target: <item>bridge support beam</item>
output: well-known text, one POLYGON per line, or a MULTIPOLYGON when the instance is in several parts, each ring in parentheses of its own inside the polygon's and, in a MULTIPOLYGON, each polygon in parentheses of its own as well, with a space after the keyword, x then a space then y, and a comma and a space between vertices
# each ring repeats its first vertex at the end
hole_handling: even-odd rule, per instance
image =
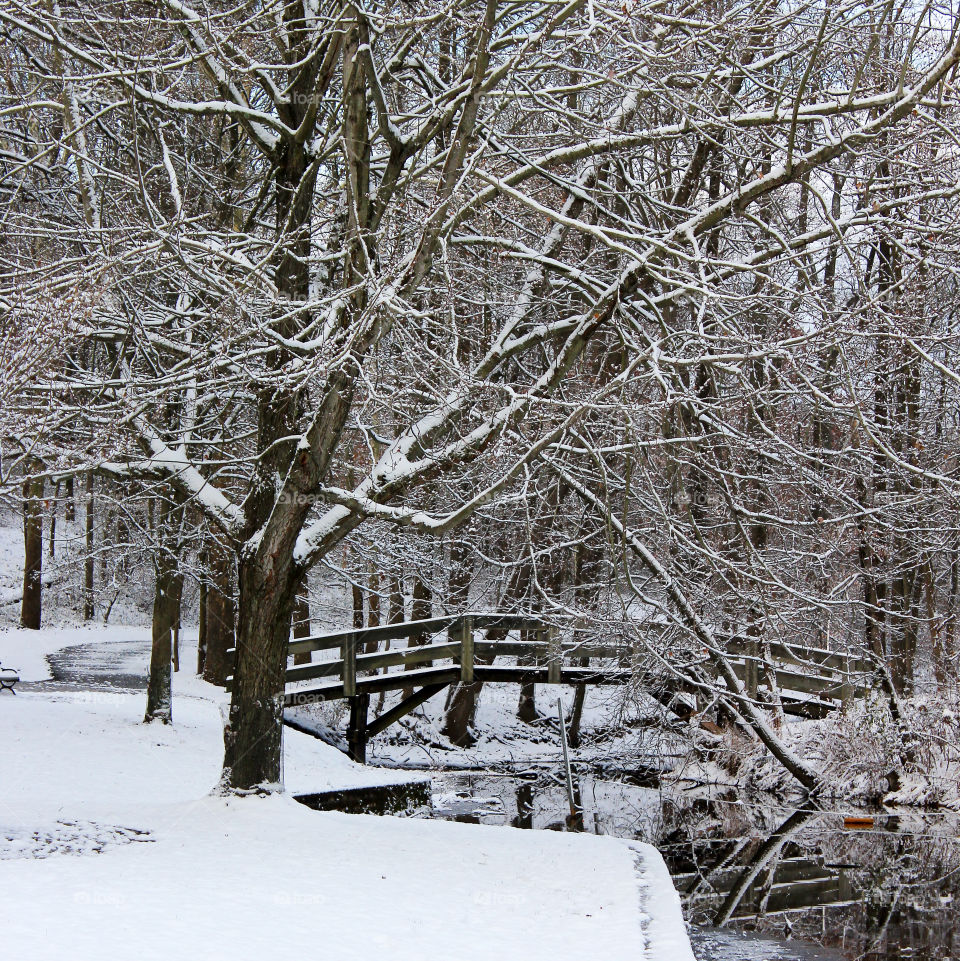
POLYGON ((428 685, 404 699, 395 706, 368 725, 366 731, 367 737, 373 737, 381 732, 447 686, 446 682, 441 684, 428 685))
POLYGON ((350 718, 347 732, 348 750, 349 757, 358 764, 365 764, 366 759, 367 727, 367 721, 370 697, 369 693, 360 693, 350 697, 350 718))

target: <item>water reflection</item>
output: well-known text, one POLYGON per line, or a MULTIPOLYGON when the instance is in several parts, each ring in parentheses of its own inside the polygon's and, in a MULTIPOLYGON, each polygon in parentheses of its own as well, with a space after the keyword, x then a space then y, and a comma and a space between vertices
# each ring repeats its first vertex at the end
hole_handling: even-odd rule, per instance
MULTIPOLYGON (((691 924, 712 926, 700 930, 694 942, 702 959, 782 958, 786 959, 840 957, 864 961, 948 961, 960 958, 960 831, 955 817, 877 813, 854 828, 845 826, 843 812, 749 806, 731 795, 706 796, 676 789, 667 791, 585 776, 578 783, 586 831, 640 839, 658 846, 672 872, 691 924), (717 930, 751 934, 733 941, 717 930)), ((435 778, 443 816, 528 827, 563 830, 566 807, 563 784, 544 774, 525 777, 479 774, 445 774, 435 778)))

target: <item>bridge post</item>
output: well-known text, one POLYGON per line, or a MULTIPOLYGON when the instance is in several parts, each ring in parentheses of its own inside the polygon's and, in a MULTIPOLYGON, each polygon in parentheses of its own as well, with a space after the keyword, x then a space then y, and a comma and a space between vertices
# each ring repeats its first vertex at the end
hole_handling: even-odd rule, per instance
POLYGON ((370 696, 367 692, 350 697, 350 717, 347 733, 348 749, 348 756, 357 763, 365 765, 367 734, 367 720, 370 696))
POLYGON ((356 636, 353 632, 345 635, 341 643, 341 656, 343 664, 341 676, 344 696, 349 697, 356 695, 356 636))
POLYGON ((562 651, 559 639, 559 633, 556 625, 550 625, 545 630, 548 653, 548 684, 561 684, 562 651))
POLYGON ((461 683, 474 683, 474 651, 473 618, 467 615, 461 622, 461 650, 460 655, 461 683))

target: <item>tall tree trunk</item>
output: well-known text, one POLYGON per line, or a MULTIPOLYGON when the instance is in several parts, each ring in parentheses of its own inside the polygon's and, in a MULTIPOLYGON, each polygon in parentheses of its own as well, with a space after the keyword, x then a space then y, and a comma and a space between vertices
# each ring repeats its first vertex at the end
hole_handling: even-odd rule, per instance
MULTIPOLYGON (((367 599, 368 599, 367 627, 378 627, 381 623, 381 611, 382 601, 380 591, 380 573, 372 567, 368 575, 367 599)), ((378 648, 378 642, 374 641, 367 644, 366 653, 374 653, 378 648)))
POLYGON ((388 624, 399 624, 404 622, 405 618, 405 599, 403 589, 403 577, 395 575, 389 579, 389 597, 388 624))
MULTIPOLYGON (((568 743, 570 747, 575 748, 579 747, 580 743, 580 733, 583 709, 585 700, 586 684, 578 683, 575 687, 574 699, 568 726, 568 743)), ((588 659, 580 659, 582 663, 588 659)))
MULTIPOLYGON (((420 577, 415 576, 412 590, 411 620, 422 620, 430 618, 432 614, 432 593, 428 585, 420 577)), ((424 634, 411 635, 408 641, 408 648, 412 648, 425 645, 428 637, 424 634)), ((414 690, 413 686, 402 688, 403 698, 412 696, 414 690)), ((429 666, 431 662, 415 665, 416 669, 429 666)))
POLYGON ((49 526, 48 551, 48 557, 52 559, 55 557, 57 509, 60 492, 60 481, 56 481, 52 501, 49 526))
POLYGON ((364 595, 363 588, 358 582, 354 581, 351 585, 352 611, 352 627, 357 630, 364 628, 364 595))
POLYGON ((225 746, 223 786, 235 791, 278 790, 280 786, 284 676, 299 575, 283 563, 282 552, 273 555, 267 547, 241 556, 238 565, 238 606, 237 659, 228 722, 224 732, 225 746))
MULTIPOLYGON (((300 434, 301 394, 266 381, 258 399, 257 476, 246 505, 245 549, 238 556, 238 610, 237 657, 225 743, 222 785, 228 790, 276 789, 280 780, 284 677, 296 591, 305 572, 296 567, 293 557, 295 544, 310 507, 276 499, 277 480, 297 478, 290 492, 307 493, 323 480, 350 410, 355 373, 339 368, 330 373, 310 433, 316 442, 305 449, 284 441, 300 434)), ((344 142, 349 164, 346 179, 349 232, 344 281, 349 293, 349 310, 357 317, 366 309, 367 239, 372 209, 369 192, 370 150, 365 71, 360 50, 360 26, 355 19, 331 49, 342 51, 344 142)), ((310 299, 311 220, 317 167, 313 165, 301 138, 281 137, 276 150, 275 171, 276 250, 274 278, 279 298, 301 304, 310 299)), ((302 57, 303 65, 292 82, 282 115, 290 130, 311 126, 317 76, 323 58, 316 57, 301 5, 287 4, 281 9, 285 28, 292 42, 289 54, 293 63, 302 57)), ((284 309, 273 323, 282 338, 294 337, 305 318, 284 309)), ((265 358, 266 367, 283 375, 290 357, 286 349, 280 346, 265 358)))
POLYGON ((65 499, 66 497, 64 519, 67 523, 71 523, 75 520, 76 514, 74 479, 72 474, 65 479, 65 499))
MULTIPOLYGON (((392 574, 389 580, 389 591, 388 624, 402 624, 405 619, 405 598, 403 590, 403 575, 392 574)), ((382 713, 386 698, 386 691, 380 691, 375 708, 375 714, 377 718, 382 713)), ((401 696, 405 697, 408 689, 403 689, 401 696)), ((408 690, 412 693, 412 689, 408 690)))
POLYGON ((198 615, 198 632, 197 665, 196 671, 197 675, 202 675, 204 671, 207 643, 207 612, 208 590, 208 561, 206 552, 202 552, 199 561, 201 576, 199 584, 198 615))
POLYGON ((176 576, 174 587, 176 594, 176 618, 174 623, 173 636, 172 662, 174 672, 179 672, 180 668, 180 651, 182 603, 183 594, 184 578, 183 572, 178 569, 176 576))
MULTIPOLYGON (((297 595, 294 612, 293 636, 298 639, 306 638, 311 636, 311 615, 306 578, 305 578, 297 595)), ((294 655, 294 664, 305 664, 311 662, 311 653, 307 651, 294 655)))
POLYGON ((166 724, 172 723, 172 697, 171 674, 175 630, 179 616, 180 598, 180 574, 176 551, 177 528, 176 517, 179 510, 164 497, 158 505, 156 513, 156 535, 158 543, 155 559, 155 585, 152 626, 152 648, 147 690, 147 703, 144 721, 148 722, 156 720, 166 724))
MULTIPOLYGON (((42 518, 44 482, 43 478, 30 475, 23 483, 24 549, 24 572, 20 622, 22 627, 39 631, 41 624, 42 594, 42 518)), ((29 468, 31 472, 38 471, 42 465, 37 461, 32 461, 29 468)))
POLYGON ((84 575, 83 610, 83 620, 92 620, 95 615, 94 590, 95 559, 93 554, 94 544, 94 480, 92 471, 88 471, 86 475, 85 488, 85 549, 84 575))
MULTIPOLYGON (((521 683, 517 711, 517 719, 529 723, 536 721, 539 717, 536 706, 536 685, 531 682, 521 683)), ((522 641, 529 642, 536 640, 536 632, 522 631, 520 636, 522 641)), ((531 659, 525 656, 518 658, 518 664, 530 663, 531 659)))

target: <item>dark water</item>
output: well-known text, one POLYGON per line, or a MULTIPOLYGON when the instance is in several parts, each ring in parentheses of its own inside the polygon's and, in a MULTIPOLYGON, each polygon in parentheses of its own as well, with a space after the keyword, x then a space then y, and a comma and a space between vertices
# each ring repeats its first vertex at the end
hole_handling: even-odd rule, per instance
MULTIPOLYGON (((870 812, 807 810, 751 805, 727 795, 643 786, 592 777, 580 777, 578 787, 586 831, 643 840, 656 846, 663 855, 683 899, 695 952, 700 961, 823 961, 841 959, 864 961, 957 961, 960 957, 960 823, 955 817, 875 811, 871 824, 847 822, 844 815, 868 816, 870 812)), ((490 823, 508 823, 520 827, 562 829, 568 809, 565 788, 560 780, 540 773, 531 776, 443 773, 433 778, 439 816, 490 823)))

